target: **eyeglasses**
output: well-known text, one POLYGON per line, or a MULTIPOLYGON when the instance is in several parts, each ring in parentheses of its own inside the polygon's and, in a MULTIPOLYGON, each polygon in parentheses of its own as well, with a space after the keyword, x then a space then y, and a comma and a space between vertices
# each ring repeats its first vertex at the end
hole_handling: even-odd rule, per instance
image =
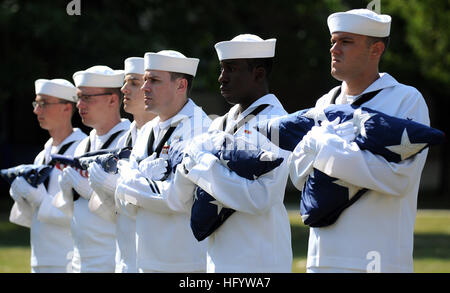
POLYGON ((92 97, 97 96, 112 95, 114 93, 102 93, 98 94, 84 95, 79 96, 78 99, 80 101, 82 101, 86 103, 90 103, 92 100, 91 96, 92 97))
POLYGON ((41 108, 45 108, 50 105, 61 104, 65 104, 68 102, 58 102, 52 103, 41 101, 37 102, 39 101, 33 101, 32 104, 34 110, 38 105, 41 108))

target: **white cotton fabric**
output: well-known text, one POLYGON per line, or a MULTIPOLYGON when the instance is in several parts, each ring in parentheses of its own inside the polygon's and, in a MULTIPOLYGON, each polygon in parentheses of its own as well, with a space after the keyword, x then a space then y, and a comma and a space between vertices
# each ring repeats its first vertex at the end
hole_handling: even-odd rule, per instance
POLYGON ((140 57, 130 57, 124 60, 124 73, 125 75, 130 74, 142 74, 142 76, 145 72, 144 65, 144 58, 140 57))
MULTIPOLYGON (((136 211, 137 207, 129 203, 120 200, 114 195, 116 218, 116 232, 117 248, 120 254, 120 258, 116 263, 115 273, 137 273, 136 262, 136 211)), ((146 133, 145 129, 153 125, 150 120, 139 129, 137 129, 136 122, 133 121, 128 132, 123 136, 121 138, 118 143, 119 147, 124 147, 126 144, 126 140, 130 132, 132 136, 132 146, 135 148, 138 137, 146 133)), ((118 184, 120 178, 119 177, 116 183, 116 189, 118 184)))
MULTIPOLYGON (((70 228, 70 218, 52 205, 53 198, 60 192, 58 181, 58 177, 62 172, 54 167, 50 175, 48 189, 45 196, 39 206, 32 208, 29 203, 24 200, 15 202, 10 215, 10 221, 17 224, 22 225, 26 224, 30 229, 31 259, 31 268, 37 268, 44 266, 53 266, 65 268, 71 261, 71 253, 73 249, 73 243, 70 228)), ((50 154, 57 153, 62 146, 74 140, 74 142, 65 153, 67 155, 73 155, 76 148, 86 135, 79 128, 74 128, 74 131, 55 148, 52 147, 53 139, 51 138, 47 141, 42 151, 37 156, 34 161, 35 164, 49 163, 49 159, 50 154), (44 161, 45 154, 49 155, 44 161)))
POLYGON ((50 80, 46 79, 39 79, 35 81, 35 91, 36 95, 46 95, 66 100, 72 102, 77 102, 77 90, 75 86, 70 82, 64 79, 54 79, 50 80))
POLYGON ((83 71, 78 71, 73 74, 73 79, 76 87, 89 87, 112 88, 117 88, 123 86, 124 76, 124 70, 114 70, 107 66, 101 65, 97 65, 89 68, 83 71))
MULTIPOLYGON (((73 272, 114 272, 116 260, 116 230, 115 223, 107 220, 97 214, 92 212, 89 207, 89 200, 81 197, 73 203, 73 215, 71 225, 71 229, 74 241, 73 272)), ((82 141, 75 151, 74 156, 79 156, 85 153, 86 146, 89 138, 91 141, 91 147, 89 151, 94 151, 99 149, 102 144, 106 142, 110 135, 120 130, 124 130, 111 144, 109 148, 113 149, 117 147, 120 137, 126 134, 131 123, 126 119, 123 119, 106 134, 100 137, 96 133, 95 128, 91 131, 89 137, 82 141)), ((95 191, 91 197, 91 201, 94 197, 95 191)))
POLYGON ((391 19, 390 15, 381 15, 367 9, 356 9, 345 12, 332 13, 327 20, 328 26, 331 34, 338 32, 346 32, 363 35, 377 37, 386 37, 390 35, 391 19))
POLYGON ((145 53, 144 57, 145 61, 145 70, 159 70, 163 71, 179 73, 183 73, 194 76, 196 75, 197 68, 200 60, 197 58, 188 58, 181 53, 176 51, 170 50, 164 50, 157 53, 149 52, 145 53))
MULTIPOLYGON (((390 163, 380 156, 359 149, 355 142, 342 147, 336 147, 336 145, 325 145, 319 151, 315 160, 300 153, 292 156, 291 178, 298 188, 302 187, 308 173, 303 171, 310 165, 332 177, 338 178, 351 184, 370 189, 361 198, 343 212, 334 224, 323 228, 310 228, 307 264, 307 268, 324 267, 365 270, 372 260, 371 255, 375 252, 380 255, 380 272, 413 272, 413 237, 420 177, 429 151, 425 150, 411 158, 398 163, 390 163)), ((415 121, 426 125, 430 124, 427 106, 421 94, 415 88, 398 83, 393 77, 386 73, 382 73, 379 78, 362 93, 383 89, 377 96, 362 105, 387 114, 404 119, 411 118, 415 121)), ((330 102, 336 87, 317 101, 316 108, 325 108, 330 102)), ((341 91, 345 92, 345 81, 341 91)))
MULTIPOLYGON (((292 256, 290 224, 287 212, 283 202, 285 189, 288 177, 287 159, 288 153, 281 150, 271 143, 262 135, 253 128, 256 124, 264 120, 287 114, 278 99, 272 94, 267 94, 256 101, 247 109, 239 115, 237 105, 231 108, 228 114, 227 130, 261 104, 266 104, 270 105, 237 131, 234 137, 244 137, 262 149, 271 151, 285 159, 280 166, 255 180, 248 180, 230 171, 227 167, 223 166, 215 156, 211 154, 202 155, 200 164, 192 168, 187 177, 225 206, 237 210, 215 232, 208 237, 207 264, 207 272, 226 273, 285 272, 291 272, 292 266, 292 256)), ((219 116, 211 125, 210 130, 221 129, 223 118, 219 116)), ((187 205, 193 205, 186 200, 181 200, 187 205)))
POLYGON ((262 40, 259 36, 251 34, 242 34, 235 37, 229 41, 224 41, 216 43, 215 46, 216 52, 220 61, 228 59, 236 59, 271 58, 275 56, 276 39, 272 38, 273 39, 262 40))
MULTIPOLYGON (((147 180, 138 169, 132 169, 125 178, 120 177, 116 191, 116 197, 124 199, 130 203, 137 206, 136 220, 137 266, 138 271, 185 272, 206 271, 206 241, 199 242, 194 238, 189 224, 190 220, 189 211, 173 209, 168 202, 168 197, 175 197, 181 193, 188 194, 192 200, 194 188, 192 183, 183 186, 184 181, 180 181, 172 174, 164 181, 154 181, 161 193, 153 193, 147 180)), ((202 134, 210 124, 210 120, 202 110, 190 98, 186 105, 171 120, 177 127, 165 145, 170 149, 178 144, 186 142, 196 134, 202 134)), ((149 156, 147 152, 147 142, 152 127, 148 127, 144 133, 138 139, 132 153, 132 157, 139 161, 149 156)), ((160 158, 168 158, 167 152, 162 152, 160 158)), ((153 125, 158 123, 159 116, 152 121, 153 125)))

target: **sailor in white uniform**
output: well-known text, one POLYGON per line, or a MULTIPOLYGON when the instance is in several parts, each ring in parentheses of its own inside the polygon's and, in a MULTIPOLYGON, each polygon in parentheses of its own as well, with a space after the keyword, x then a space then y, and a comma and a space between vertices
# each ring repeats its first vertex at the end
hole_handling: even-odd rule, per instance
MULTIPOLYGON (((195 162, 191 163, 183 161, 184 167, 190 172, 179 172, 185 176, 212 196, 216 200, 219 210, 223 207, 234 209, 234 213, 216 230, 208 237, 207 264, 207 272, 292 272, 292 255, 290 226, 287 212, 283 202, 288 177, 287 160, 288 154, 275 146, 253 127, 260 121, 287 114, 277 97, 268 90, 268 76, 271 70, 275 49, 276 39, 264 40, 255 35, 245 34, 236 37, 230 41, 219 42, 215 46, 220 61, 221 69, 219 80, 221 93, 225 100, 233 106, 225 116, 215 119, 208 130, 222 130, 236 137, 245 138, 258 148, 273 152, 277 156, 285 158, 280 166, 254 180, 249 180, 234 173, 224 166, 216 156, 206 151, 195 151, 202 148, 191 148, 188 152, 195 162)), ((192 201, 184 195, 180 200, 181 204, 192 205, 192 201)))
MULTIPOLYGON (((53 198, 60 190, 58 183, 58 176, 62 172, 58 169, 53 167, 49 179, 35 188, 29 184, 21 177, 16 178, 11 187, 10 192, 15 200, 10 216, 11 222, 30 228, 31 256, 31 271, 38 273, 63 273, 72 271, 71 262, 72 258, 73 244, 70 228, 70 218, 52 205, 53 198)), ((41 128, 48 130, 51 137, 46 143, 43 150, 36 157, 34 164, 39 165, 49 164, 51 154, 73 155, 75 149, 82 139, 87 136, 79 129, 72 127, 71 119, 75 110, 75 104, 77 100, 76 87, 68 81, 63 79, 40 79, 35 82, 36 99, 33 103, 34 110, 41 128)))
POLYGON ((183 178, 178 178, 172 170, 167 174, 169 156, 174 147, 183 145, 193 137, 206 131, 211 121, 202 110, 189 97, 189 93, 197 68, 199 59, 186 57, 177 51, 165 50, 157 53, 145 53, 145 65, 144 86, 146 110, 159 115, 152 121, 153 127, 145 130, 148 134, 140 136, 132 153, 132 158, 129 163, 119 161, 119 173, 121 174, 116 191, 116 197, 121 200, 137 207, 136 223, 137 257, 137 267, 139 272, 204 272, 206 268, 206 243, 197 241, 192 234, 189 224, 189 212, 173 210, 168 206, 167 199, 171 194, 186 193, 193 197, 194 187, 192 183, 183 178))
MULTIPOLYGON (((115 223, 92 212, 89 206, 94 206, 100 196, 90 187, 87 177, 82 176, 80 172, 71 167, 66 167, 59 181, 62 191, 62 197, 55 197, 54 204, 63 210, 72 215, 71 229, 74 241, 74 252, 72 264, 74 272, 115 272, 116 244, 116 230, 115 223)), ((123 70, 113 70, 106 66, 99 65, 74 73, 73 78, 78 89, 78 98, 77 108, 84 124, 93 128, 88 137, 82 141, 75 151, 74 156, 80 156, 87 152, 103 149, 113 149, 118 147, 118 141, 129 130, 130 122, 126 119, 121 119, 120 114, 121 94, 120 89, 123 85, 124 75, 123 70)))
MULTIPOLYGON (((120 258, 116 265, 116 273, 136 273, 136 236, 135 238, 136 215, 135 206, 126 204, 120 200, 114 198, 116 186, 119 174, 110 174, 104 171, 100 165, 94 162, 90 166, 88 170, 90 187, 99 195, 98 204, 90 210, 116 223, 116 228, 117 248, 120 254, 120 258)), ((123 101, 124 110, 128 113, 132 114, 134 120, 126 134, 121 137, 118 143, 117 147, 135 147, 138 138, 144 131, 144 130, 156 116, 154 113, 145 110, 144 97, 144 93, 141 89, 143 84, 144 66, 144 58, 140 57, 129 57, 124 62, 124 66, 125 82, 121 90, 124 96, 123 101)))
MULTIPOLYGON (((356 143, 345 142, 329 129, 317 129, 307 134, 293 152, 290 168, 290 175, 294 184, 301 190, 308 173, 307 166, 312 167, 351 186, 370 189, 361 198, 343 212, 334 224, 321 228, 310 228, 307 264, 307 272, 413 272, 413 235, 417 206, 417 199, 420 179, 427 155, 427 150, 399 163, 392 163, 377 155, 359 149, 356 143)), ((367 9, 357 9, 349 11, 331 14, 328 18, 328 25, 331 35, 331 73, 333 77, 342 82, 341 86, 334 88, 318 100, 315 107, 320 110, 332 103, 341 104, 351 104, 365 94, 381 90, 377 95, 361 105, 389 115, 429 125, 428 108, 420 92, 413 87, 401 84, 387 73, 379 73, 378 69, 380 58, 385 50, 390 32, 391 19, 390 15, 379 15, 367 9)), ((408 147, 407 141, 397 147, 408 147)))

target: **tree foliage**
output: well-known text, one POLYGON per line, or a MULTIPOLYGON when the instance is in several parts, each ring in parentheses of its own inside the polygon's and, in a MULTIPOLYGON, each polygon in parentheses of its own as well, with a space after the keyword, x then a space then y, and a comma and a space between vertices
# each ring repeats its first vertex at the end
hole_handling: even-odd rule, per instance
MULTIPOLYGON (((413 0, 407 1, 389 1, 386 6, 387 10, 399 17, 404 24, 403 30, 404 34, 404 40, 411 50, 411 53, 419 63, 413 64, 419 68, 415 69, 431 82, 440 84, 445 87, 447 92, 450 88, 450 33, 448 28, 450 27, 450 1, 429 0, 427 1, 413 0)), ((396 52, 396 57, 402 61, 401 52, 396 52)))
MULTIPOLYGON (((313 106, 316 99, 339 83, 330 76, 329 33, 325 20, 333 12, 366 7, 370 0, 323 0, 313 1, 279 0, 214 1, 208 0, 135 0, 123 1, 99 0, 95 1, 81 0, 81 16, 70 16, 65 12, 69 0, 54 1, 0 0, 0 32, 2 39, 0 50, 2 58, 0 73, 0 109, 3 114, 0 120, 0 145, 15 143, 41 146, 48 137, 47 133, 39 128, 29 103, 34 99, 34 81, 39 78, 63 78, 71 80, 74 72, 99 64, 107 65, 115 69, 122 68, 124 59, 131 56, 143 56, 145 52, 172 49, 180 51, 187 56, 201 58, 194 84, 192 95, 204 95, 208 97, 203 106, 210 104, 221 104, 224 112, 227 106, 219 95, 218 84, 219 63, 214 48, 216 42, 228 40, 241 33, 253 33, 265 38, 277 38, 275 63, 270 80, 271 90, 278 96, 289 112, 313 106)), ((448 96, 450 80, 449 29, 449 0, 381 0, 381 12, 391 14, 393 18, 391 45, 381 64, 381 71, 389 72, 401 82, 415 86, 421 91, 431 107, 432 120, 437 122, 439 128, 445 121, 444 106, 448 106, 448 96)), ((82 127, 79 118, 75 117, 75 126, 82 127)))

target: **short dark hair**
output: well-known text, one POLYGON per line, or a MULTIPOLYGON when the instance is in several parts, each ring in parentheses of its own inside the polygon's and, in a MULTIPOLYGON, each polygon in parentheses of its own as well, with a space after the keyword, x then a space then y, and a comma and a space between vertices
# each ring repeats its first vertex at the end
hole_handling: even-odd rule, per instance
POLYGON ((119 104, 121 107, 123 100, 123 94, 121 90, 121 88, 104 88, 108 91, 105 92, 110 92, 116 94, 118 96, 119 100, 119 104))
POLYGON ((259 67, 263 67, 265 71, 266 74, 265 75, 267 81, 272 70, 273 64, 273 58, 252 58, 250 59, 246 59, 247 61, 248 66, 248 70, 251 71, 254 69, 259 67))
POLYGON ((192 87, 194 76, 188 74, 182 73, 173 72, 169 72, 171 81, 175 81, 178 78, 182 78, 187 80, 187 88, 186 93, 188 98, 190 96, 190 92, 192 87))
POLYGON ((390 42, 390 38, 389 36, 385 37, 376 37, 368 36, 367 38, 367 42, 368 46, 370 46, 375 43, 378 42, 383 42, 385 47, 385 48, 381 56, 382 57, 386 51, 390 42))
POLYGON ((71 104, 72 106, 71 116, 73 116, 73 115, 77 109, 76 106, 77 103, 76 102, 68 101, 70 100, 60 99, 63 101, 60 101, 60 103, 65 104, 71 104))

